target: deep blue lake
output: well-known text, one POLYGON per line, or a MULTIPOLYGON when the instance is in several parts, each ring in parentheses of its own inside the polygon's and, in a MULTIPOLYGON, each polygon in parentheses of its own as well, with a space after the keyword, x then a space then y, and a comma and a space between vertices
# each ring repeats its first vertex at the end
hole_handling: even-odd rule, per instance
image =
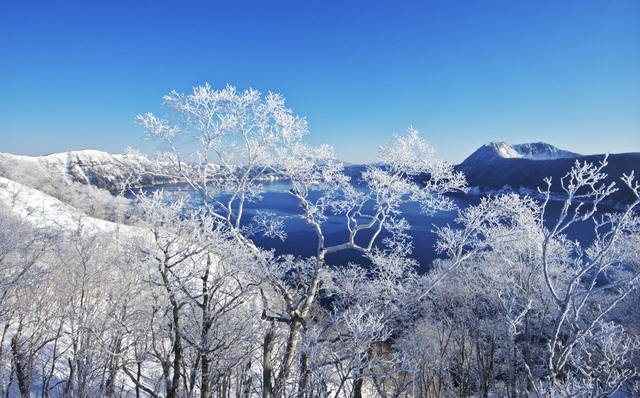
MULTIPOLYGON (((413 256, 419 262, 421 271, 428 270, 436 255, 434 249, 436 238, 434 227, 453 223, 457 215, 456 211, 439 212, 432 215, 426 215, 420 212, 419 206, 414 203, 402 207, 403 215, 411 225, 409 233, 413 239, 413 256)), ((273 249, 279 254, 291 254, 303 256, 311 256, 315 254, 317 243, 316 235, 303 220, 294 218, 286 220, 287 239, 283 241, 262 236, 251 237, 255 243, 264 248, 273 249)), ((248 223, 257 210, 267 210, 281 216, 287 216, 301 214, 301 209, 296 199, 285 192, 290 188, 286 182, 271 182, 265 184, 267 191, 260 201, 245 204, 244 221, 248 223)), ((344 215, 330 216, 323 226, 327 245, 345 243, 347 236, 344 215)), ((191 206, 198 206, 202 203, 200 198, 190 187, 182 185, 161 185, 143 189, 147 192, 163 190, 171 196, 186 195, 191 206)), ((593 238, 592 223, 587 221, 576 225, 568 231, 569 238, 578 240, 583 244, 589 244, 593 238)), ((327 261, 332 264, 339 265, 351 262, 366 263, 365 259, 356 251, 349 250, 327 255, 327 261)), ((456 195, 451 197, 460 209, 478 203, 480 197, 469 195, 456 195)), ((546 213, 547 220, 551 220, 558 216, 560 205, 559 201, 550 205, 546 213)), ((385 235, 381 234, 378 243, 385 235)))

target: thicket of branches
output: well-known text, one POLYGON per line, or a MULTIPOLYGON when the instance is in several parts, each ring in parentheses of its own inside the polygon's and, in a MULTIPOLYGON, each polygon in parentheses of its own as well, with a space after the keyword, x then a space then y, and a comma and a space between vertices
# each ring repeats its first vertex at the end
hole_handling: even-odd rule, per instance
POLYGON ((199 192, 204 204, 196 209, 161 193, 138 195, 127 222, 135 226, 113 235, 79 229, 64 233, 41 229, 12 216, 9 208, 0 213, 0 393, 5 396, 82 397, 413 397, 564 396, 605 397, 619 390, 638 394, 638 287, 640 276, 640 187, 632 175, 621 176, 619 186, 603 185, 606 158, 599 164, 577 163, 561 181, 542 181, 541 200, 513 194, 485 197, 476 205, 457 210, 446 193, 466 190, 464 177, 440 159, 413 128, 379 149, 378 165, 367 168, 362 177, 367 189, 355 188, 329 146, 313 147, 305 143, 307 123, 287 109, 282 96, 204 85, 187 95, 171 92, 164 100, 173 112, 171 121, 147 113, 137 118, 150 137, 162 141, 168 149, 160 161, 173 166, 173 174, 199 192), (407 222, 400 208, 414 202, 426 213, 444 210, 459 212, 454 224, 436 229, 438 258, 427 273, 417 274, 407 222), (288 218, 302 219, 315 234, 317 249, 313 258, 279 255, 258 246, 252 238, 260 234, 285 240, 288 218), (265 175, 289 180, 288 194, 298 201, 300 213, 284 217, 269 213, 248 214, 245 205, 262 197, 265 175), (629 189, 637 199, 623 211, 605 215, 599 205, 616 189, 629 189), (325 256, 348 249, 367 259, 371 265, 330 266, 325 256), (586 247, 565 237, 568 229, 589 221, 593 223, 594 241, 586 247), (344 217, 344 242, 324 239, 329 215, 344 217), (557 216, 548 216, 551 184, 560 184, 566 195, 557 216))

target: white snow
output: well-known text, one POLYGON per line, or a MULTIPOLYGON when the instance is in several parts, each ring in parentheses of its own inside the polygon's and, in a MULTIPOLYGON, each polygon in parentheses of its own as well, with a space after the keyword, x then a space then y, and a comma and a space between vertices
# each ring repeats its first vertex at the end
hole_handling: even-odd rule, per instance
POLYGON ((580 156, 579 154, 560 149, 550 144, 542 142, 518 144, 514 145, 504 142, 490 142, 475 152, 480 153, 485 157, 497 156, 503 158, 522 158, 536 160, 545 160, 572 157, 580 156))
POLYGON ((49 227, 56 230, 74 231, 80 226, 82 230, 91 233, 111 233, 115 232, 129 236, 143 235, 142 230, 138 228, 111 222, 87 216, 79 210, 58 200, 42 192, 6 178, 0 176, 0 206, 16 216, 21 218, 39 227, 49 227))
POLYGON ((523 156, 512 146, 504 142, 492 142, 491 144, 495 149, 497 153, 500 157, 507 158, 520 158, 523 156))
POLYGON ((533 143, 528 143, 513 145, 513 147, 523 158, 538 160, 544 160, 564 158, 580 156, 579 154, 572 152, 560 149, 550 144, 542 142, 537 142, 533 143))
POLYGON ((115 154, 94 150, 79 150, 34 157, 4 153, 0 153, 0 169, 18 169, 35 173, 43 173, 55 176, 60 176, 70 181, 94 185, 100 188, 115 190, 121 189, 127 182, 142 185, 149 185, 156 183, 168 182, 168 178, 158 165, 150 159, 142 155, 134 153, 120 154, 115 154), (135 178, 143 178, 137 182, 135 178))

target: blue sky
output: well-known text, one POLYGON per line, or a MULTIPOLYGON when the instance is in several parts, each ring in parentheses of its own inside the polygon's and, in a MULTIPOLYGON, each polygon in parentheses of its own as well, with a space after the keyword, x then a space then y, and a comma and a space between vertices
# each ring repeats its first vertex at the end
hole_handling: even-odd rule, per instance
POLYGON ((377 2, 286 1, 173 1, 103 1, 6 1, 0 4, 0 152, 35 154, 90 148, 119 152, 129 145, 151 152, 156 146, 144 140, 133 120, 137 113, 162 110, 160 97, 172 89, 185 91, 202 82, 282 92, 290 107, 309 119, 312 143, 332 143, 343 160, 360 162, 373 159, 377 146, 409 125, 417 126, 445 159, 460 161, 478 146, 494 139, 510 142, 546 141, 582 153, 640 151, 640 0, 445 0, 377 2))

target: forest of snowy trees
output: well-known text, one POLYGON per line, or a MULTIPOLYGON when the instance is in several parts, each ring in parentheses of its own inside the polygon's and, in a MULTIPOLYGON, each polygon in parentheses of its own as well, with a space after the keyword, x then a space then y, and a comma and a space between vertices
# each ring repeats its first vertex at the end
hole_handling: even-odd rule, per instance
POLYGON ((484 197, 473 206, 458 210, 449 193, 465 194, 466 178, 441 159, 414 128, 380 147, 376 165, 368 166, 362 176, 365 188, 354 186, 330 147, 307 144, 307 122, 287 108, 281 95, 201 86, 186 94, 172 92, 163 98, 170 111, 167 119, 149 113, 137 116, 137 122, 164 150, 157 160, 165 171, 200 194, 201 206, 193 207, 183 198, 139 191, 127 202, 118 198, 112 219, 127 224, 115 232, 96 231, 83 227, 60 229, 29 223, 6 207, 0 207, 0 394, 5 397, 262 397, 266 398, 383 397, 575 397, 640 396, 640 289, 640 186, 633 173, 619 176, 616 185, 604 185, 607 163, 576 163, 563 179, 540 181, 539 195, 532 197, 510 194, 484 197), (455 224, 431 228, 437 235, 434 264, 419 264, 412 255, 411 226, 400 209, 411 202, 425 212, 458 211, 455 224), (278 254, 257 244, 255 237, 263 235, 287 241, 286 219, 301 219, 315 235, 317 249, 312 257, 278 254), (299 214, 284 216, 266 212, 247 215, 246 205, 264 195, 263 177, 272 174, 290 183, 287 193, 299 203, 299 214), (606 214, 601 206, 615 190, 627 190, 636 198, 623 209, 606 214), (594 235, 588 246, 568 238, 566 232, 578 223, 590 223, 594 235), (344 241, 328 241, 326 231, 329 214, 344 217, 344 241), (343 251, 351 251, 366 261, 337 266, 325 260, 327 256, 343 251), (561 208, 550 217, 547 211, 552 204, 561 208), (561 188, 563 196, 552 195, 551 186, 561 188))

